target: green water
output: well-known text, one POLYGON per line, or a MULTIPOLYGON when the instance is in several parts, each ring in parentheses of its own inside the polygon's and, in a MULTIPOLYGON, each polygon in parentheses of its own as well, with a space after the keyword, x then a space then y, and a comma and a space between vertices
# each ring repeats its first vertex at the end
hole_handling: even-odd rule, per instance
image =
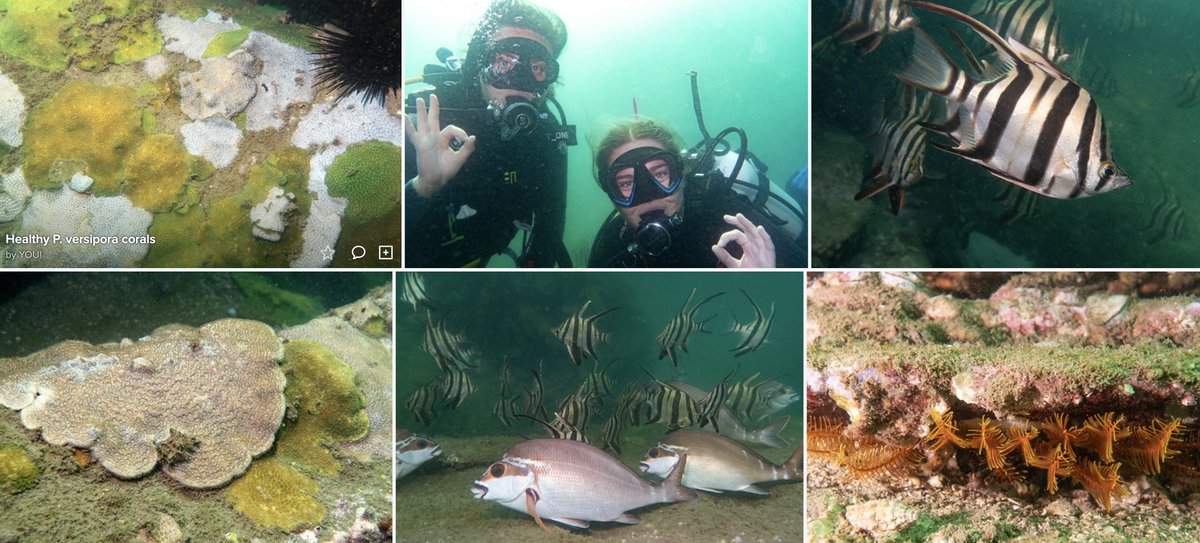
MULTIPOLYGON (((517 440, 546 436, 542 427, 523 420, 506 429, 491 410, 500 398, 502 359, 511 356, 514 395, 532 386, 530 369, 541 367, 544 385, 544 405, 552 412, 562 399, 576 390, 594 366, 589 359, 579 368, 572 363, 564 345, 551 331, 590 299, 587 316, 615 306, 621 309, 597 320, 597 327, 611 338, 596 351, 616 382, 600 413, 592 417, 588 434, 595 445, 621 391, 627 383, 648 384, 643 368, 662 380, 679 379, 707 390, 736 368, 736 380, 761 372, 761 379, 774 378, 798 391, 802 390, 802 273, 656 273, 547 272, 543 273, 422 273, 436 317, 448 311, 447 328, 463 337, 464 345, 474 351, 477 368, 468 372, 477 389, 457 409, 441 408, 429 426, 418 423, 404 402, 417 388, 441 375, 434 360, 419 347, 426 327, 426 308, 414 313, 411 306, 399 305, 396 323, 397 353, 397 427, 429 436, 443 445, 444 455, 397 482, 397 534, 401 540, 450 541, 486 529, 494 541, 554 540, 565 535, 564 529, 543 536, 529 517, 473 498, 468 491, 472 480, 517 440), (702 307, 697 318, 709 318, 710 334, 694 333, 677 369, 666 359, 659 360, 656 337, 695 288, 695 303, 717 292, 726 293, 702 307), (733 314, 743 323, 752 318, 751 304, 738 289, 743 289, 768 313, 774 303, 774 327, 762 348, 737 358, 730 352, 741 336, 721 334, 731 328, 733 314)), ((792 533, 784 539, 799 537, 801 485, 772 485, 770 498, 751 498, 734 494, 701 496, 700 502, 642 510, 645 525, 625 527, 601 523, 595 537, 619 540, 704 540, 719 535, 763 538, 792 533)), ((662 423, 625 428, 619 460, 632 468, 667 431, 662 423)), ((800 401, 770 417, 792 416, 781 436, 791 444, 787 449, 753 448, 774 462, 783 462, 803 440, 800 401)))
MULTIPOLYGON (((706 125, 711 135, 732 124, 747 131, 750 149, 769 166, 768 174, 780 187, 807 165, 807 36, 808 14, 804 3, 785 1, 720 2, 715 0, 642 2, 627 0, 599 3, 559 0, 540 2, 560 15, 568 30, 568 43, 559 59, 561 70, 555 93, 570 123, 578 126, 579 144, 568 153, 568 202, 565 244, 577 266, 584 264, 597 230, 613 206, 598 188, 592 172, 593 154, 588 140, 598 142, 613 123, 632 117, 635 97, 639 114, 669 123, 689 147, 702 139, 693 112, 688 71, 698 71, 706 125)), ((426 63, 437 63, 436 48, 449 47, 463 59, 472 31, 488 2, 459 0, 428 5, 405 2, 404 67, 406 77, 418 75, 426 63)), ((512 265, 505 259, 492 259, 492 265, 512 265)), ((404 89, 410 93, 423 87, 414 84, 404 89)))
MULTIPOLYGON (((1200 106, 1178 107, 1183 80, 1200 66, 1191 59, 1200 59, 1200 43, 1194 39, 1194 22, 1200 19, 1200 4, 1172 0, 1058 0, 1057 5, 1066 50, 1076 53, 1087 41, 1082 67, 1068 62, 1063 68, 1094 94, 1106 122, 1115 162, 1134 181, 1130 188, 1076 200, 1036 199, 1039 214, 1006 225, 1000 220, 1005 207, 996 194, 1007 184, 966 161, 934 149, 926 151, 928 176, 906 192, 905 211, 893 218, 883 195, 857 205, 869 207, 868 218, 839 255, 817 255, 830 266, 895 266, 913 262, 932 267, 979 266, 981 249, 968 249, 968 236, 974 232, 989 237, 1015 255, 981 262, 994 266, 1080 267, 1095 266, 1169 267, 1194 265, 1200 257, 1195 246, 1200 226, 1188 211, 1200 195, 1192 179, 1194 149, 1200 138, 1200 106), (1116 94, 1097 93, 1098 84, 1092 73, 1107 69, 1116 80, 1116 94)), ((870 131, 873 115, 895 81, 890 75, 905 66, 912 37, 907 33, 888 37, 878 51, 861 58, 849 45, 813 62, 814 77, 824 82, 813 89, 814 134, 827 128, 858 136, 870 131)), ((819 0, 813 3, 813 42, 831 35, 841 27, 841 3, 819 0)), ((944 17, 918 11, 923 26, 956 59, 961 58, 943 30, 944 17)), ((849 213, 814 214, 814 239, 844 224, 849 213)), ((832 193, 833 180, 814 170, 814 201, 832 193)), ((951 24, 978 53, 987 51, 962 24, 951 24)), ((938 3, 966 11, 972 6, 970 0, 948 0, 938 3)), ((814 139, 814 153, 820 155, 829 140, 814 139)), ((867 161, 866 152, 860 157, 836 157, 836 162, 867 161)))

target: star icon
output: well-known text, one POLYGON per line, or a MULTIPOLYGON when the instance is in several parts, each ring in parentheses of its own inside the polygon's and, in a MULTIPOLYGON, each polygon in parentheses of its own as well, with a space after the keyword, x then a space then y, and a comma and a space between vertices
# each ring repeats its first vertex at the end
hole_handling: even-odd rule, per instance
POLYGON ((329 261, 333 261, 333 256, 335 252, 331 247, 327 246, 326 248, 321 251, 324 260, 329 261))

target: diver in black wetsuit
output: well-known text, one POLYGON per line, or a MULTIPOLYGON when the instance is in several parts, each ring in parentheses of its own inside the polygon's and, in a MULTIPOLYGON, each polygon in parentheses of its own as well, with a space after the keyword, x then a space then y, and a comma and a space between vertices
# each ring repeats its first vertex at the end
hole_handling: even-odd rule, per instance
POLYGON ((492 4, 469 45, 460 80, 440 84, 436 92, 423 97, 409 96, 409 109, 416 117, 406 116, 405 262, 408 267, 458 267, 485 266, 493 255, 508 252, 521 267, 572 266, 563 243, 566 201, 566 142, 544 103, 559 72, 556 59, 566 42, 566 28, 555 14, 521 0, 498 0, 492 4), (507 249, 519 231, 523 233, 523 252, 518 255, 507 249))
POLYGON ((599 146, 596 158, 597 177, 601 187, 613 202, 616 209, 603 224, 595 239, 588 263, 589 267, 804 267, 806 262, 804 249, 758 206, 745 196, 730 189, 720 171, 688 176, 679 145, 669 129, 657 122, 642 119, 613 129, 599 146))

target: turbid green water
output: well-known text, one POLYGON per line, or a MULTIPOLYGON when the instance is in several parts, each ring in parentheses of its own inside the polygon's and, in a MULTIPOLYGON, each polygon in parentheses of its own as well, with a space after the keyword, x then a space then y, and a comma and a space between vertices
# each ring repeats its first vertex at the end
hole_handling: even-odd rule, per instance
MULTIPOLYGON (((441 375, 433 359, 419 348, 426 321, 426 308, 414 313, 410 305, 397 308, 397 425, 440 441, 444 454, 398 482, 396 533, 401 541, 452 541, 471 533, 496 533, 496 541, 543 539, 530 517, 473 498, 468 489, 486 466, 523 437, 545 437, 543 428, 521 420, 508 429, 491 412, 500 395, 502 359, 511 355, 514 393, 532 387, 530 369, 541 366, 545 390, 544 405, 551 411, 580 385, 594 364, 589 360, 580 368, 571 363, 565 346, 550 332, 587 300, 593 300, 587 315, 615 306, 621 309, 598 320, 599 329, 610 334, 610 341, 597 349, 603 363, 613 362, 609 374, 617 383, 587 432, 595 444, 618 396, 627 383, 648 383, 643 368, 663 380, 679 379, 707 390, 738 365, 738 379, 757 373, 802 390, 802 275, 786 273, 430 273, 422 274, 437 317, 446 311, 449 331, 462 335, 479 368, 468 372, 477 388, 457 409, 441 408, 429 426, 421 425, 403 404, 414 390, 441 375), (658 360, 656 338, 694 287, 697 301, 717 292, 726 292, 699 310, 713 334, 694 333, 678 370, 667 359, 658 360), (732 326, 731 313, 743 322, 749 321, 753 310, 739 289, 744 289, 766 312, 775 307, 774 329, 762 348, 736 359, 729 350, 738 343, 737 335, 720 335, 732 326)), ((639 526, 598 525, 596 537, 635 540, 709 540, 741 536, 748 541, 799 538, 801 485, 776 484, 769 498, 703 495, 698 502, 640 510, 646 523, 639 526)), ((625 429, 620 460, 634 469, 648 448, 668 432, 662 423, 625 429)), ((753 448, 775 462, 783 462, 802 441, 801 403, 797 402, 770 418, 790 415, 793 419, 781 436, 790 443, 788 449, 753 448)), ((551 539, 566 535, 562 528, 552 527, 551 539)))
MULTIPOLYGON (((559 14, 568 29, 568 43, 559 59, 561 70, 555 93, 570 123, 578 125, 579 145, 569 150, 566 246, 577 266, 584 263, 598 228, 613 206, 595 184, 591 141, 598 142, 613 123, 632 117, 635 97, 639 113, 670 124, 688 147, 702 140, 693 111, 688 71, 698 71, 706 125, 711 135, 732 124, 747 131, 750 149, 769 166, 768 174, 780 188, 806 165, 808 102, 807 8, 804 3, 761 0, 733 3, 714 0, 641 2, 625 0, 597 4, 564 0, 539 2, 559 14)), ((424 64, 437 64, 436 49, 447 46, 464 59, 468 40, 488 2, 455 0, 431 5, 405 3, 404 66, 406 77, 420 75, 424 64)), ((493 259, 492 265, 511 265, 507 259, 493 259)), ((412 84, 407 93, 423 88, 412 84)))

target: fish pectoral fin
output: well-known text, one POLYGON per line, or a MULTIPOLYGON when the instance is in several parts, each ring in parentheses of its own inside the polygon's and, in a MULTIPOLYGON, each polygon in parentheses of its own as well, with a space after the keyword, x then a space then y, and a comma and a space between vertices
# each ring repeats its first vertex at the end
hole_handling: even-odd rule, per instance
POLYGON ((539 498, 537 492, 531 488, 526 490, 526 500, 527 512, 544 531, 549 532, 550 530, 546 527, 541 518, 538 514, 536 508, 536 503, 539 498))
POLYGON ((725 490, 705 487, 701 487, 697 486, 698 487, 690 487, 696 490, 712 493, 719 494, 723 494, 725 490))
POLYGON ((577 529, 586 529, 590 528, 590 523, 582 520, 558 517, 548 519, 577 529))
POLYGON ((752 484, 738 490, 747 493, 766 496, 769 495, 769 492, 756 485, 752 484))
POLYGON ((633 525, 640 524, 640 517, 631 513, 627 513, 613 519, 612 522, 616 522, 620 523, 633 525))

